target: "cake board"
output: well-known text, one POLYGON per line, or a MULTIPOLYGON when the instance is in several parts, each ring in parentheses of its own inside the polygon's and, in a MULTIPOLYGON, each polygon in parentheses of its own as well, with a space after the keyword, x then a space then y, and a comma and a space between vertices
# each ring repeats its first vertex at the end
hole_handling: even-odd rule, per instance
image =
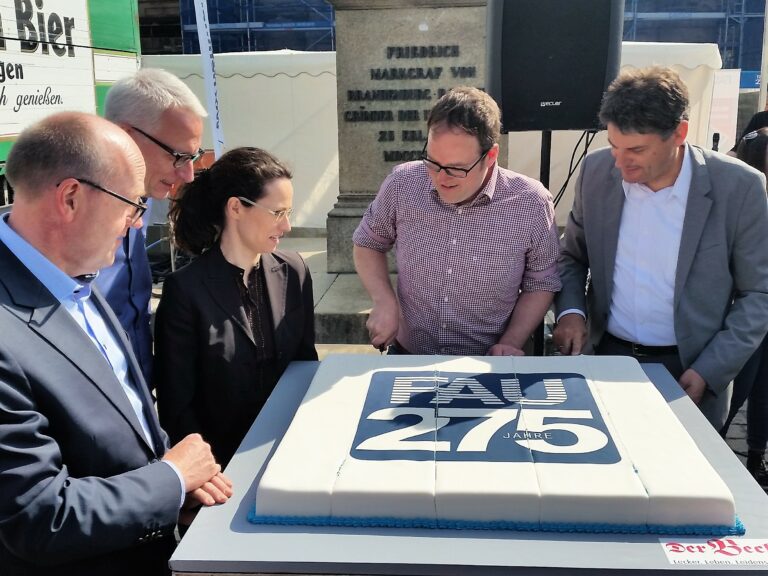
MULTIPOLYGON (((636 570, 653 570, 655 575, 690 570, 698 574, 765 571, 765 566, 731 566, 703 567, 670 565, 657 538, 651 535, 604 535, 407 529, 281 527, 250 524, 247 519, 258 481, 269 457, 287 428, 319 364, 315 362, 294 362, 287 370, 226 471, 235 484, 235 495, 227 504, 201 511, 171 559, 171 569, 179 576, 188 574, 283 573, 306 574, 519 574, 637 574, 636 570)), ((731 490, 736 501, 736 509, 747 529, 744 538, 768 540, 768 498, 747 473, 743 466, 661 365, 645 365, 645 371, 731 490)))

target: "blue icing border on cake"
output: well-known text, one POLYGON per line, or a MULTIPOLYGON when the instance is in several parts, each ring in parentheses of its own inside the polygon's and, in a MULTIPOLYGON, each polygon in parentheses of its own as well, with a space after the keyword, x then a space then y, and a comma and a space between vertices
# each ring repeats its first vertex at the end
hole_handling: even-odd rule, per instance
POLYGON ((546 523, 498 521, 441 520, 426 518, 407 519, 390 517, 347 517, 258 515, 253 507, 248 515, 249 522, 257 524, 294 526, 299 525, 311 526, 412 528, 472 530, 509 530, 538 532, 639 534, 709 536, 740 536, 745 534, 745 528, 737 516, 733 526, 717 525, 682 525, 678 526, 660 525, 634 525, 599 523, 546 523))

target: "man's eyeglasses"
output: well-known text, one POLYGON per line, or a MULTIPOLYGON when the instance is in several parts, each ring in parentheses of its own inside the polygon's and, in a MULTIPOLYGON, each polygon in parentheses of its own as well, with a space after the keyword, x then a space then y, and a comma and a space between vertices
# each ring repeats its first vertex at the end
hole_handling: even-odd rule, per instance
POLYGON ((134 202, 121 195, 99 185, 89 180, 81 178, 73 178, 81 183, 89 186, 107 194, 133 207, 134 210, 131 214, 130 219, 131 225, 135 224, 143 215, 147 209, 147 206, 143 199, 140 199, 139 202, 134 202))
POLYGON ((472 171, 486 156, 490 150, 485 150, 479 158, 468 168, 463 168, 448 166, 444 166, 428 158, 426 154, 426 150, 427 144, 425 144, 420 157, 427 169, 432 172, 438 173, 442 170, 447 175, 454 178, 458 178, 462 179, 467 177, 470 171, 472 171))
POLYGON ((277 223, 284 218, 288 219, 294 210, 290 208, 279 210, 273 210, 259 204, 247 198, 238 196, 238 200, 241 202, 261 209, 268 212, 274 216, 277 223))
POLYGON ((184 153, 176 151, 162 142, 140 129, 134 126, 130 127, 135 130, 154 143, 169 154, 174 157, 173 166, 176 168, 180 168, 190 162, 194 162, 203 156, 204 152, 203 148, 199 148, 196 153, 184 153))

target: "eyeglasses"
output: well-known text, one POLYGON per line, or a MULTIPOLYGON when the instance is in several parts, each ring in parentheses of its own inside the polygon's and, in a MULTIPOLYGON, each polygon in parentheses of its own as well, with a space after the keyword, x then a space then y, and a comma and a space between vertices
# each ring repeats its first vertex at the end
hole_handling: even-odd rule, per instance
POLYGON ((288 219, 292 213, 294 209, 290 208, 279 210, 273 210, 259 204, 247 198, 238 196, 238 200, 242 202, 251 206, 257 207, 272 214, 275 218, 275 221, 278 222, 284 218, 288 219))
POLYGON ((427 169, 432 172, 438 173, 442 170, 450 177, 462 179, 467 177, 470 171, 472 171, 486 156, 490 150, 490 149, 484 151, 480 157, 468 168, 463 168, 448 166, 444 166, 428 158, 426 154, 426 150, 427 144, 425 144, 420 157, 427 169))
POLYGON ((79 182, 87 185, 111 196, 133 207, 134 209, 130 218, 131 225, 135 224, 143 215, 147 209, 147 206, 143 199, 140 199, 139 202, 134 202, 121 195, 116 193, 93 182, 82 178, 73 178, 79 182))
POLYGON ((180 168, 188 163, 197 161, 205 152, 201 147, 194 153, 184 153, 176 151, 162 142, 140 129, 134 126, 130 127, 135 130, 154 143, 169 154, 174 158, 173 166, 176 168, 180 168))

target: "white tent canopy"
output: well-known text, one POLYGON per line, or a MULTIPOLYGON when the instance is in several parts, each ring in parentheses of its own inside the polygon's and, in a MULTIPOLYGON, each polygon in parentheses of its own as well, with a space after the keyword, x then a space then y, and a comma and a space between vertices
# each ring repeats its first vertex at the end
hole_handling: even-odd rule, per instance
POLYGON ((651 64, 678 67, 694 70, 702 65, 714 70, 722 68, 722 62, 717 44, 688 43, 622 42, 621 66, 645 67, 651 64))
MULTIPOLYGON (((293 226, 309 228, 325 228, 327 213, 332 209, 338 194, 338 131, 336 117, 336 61, 334 52, 302 52, 281 50, 268 52, 223 53, 215 56, 219 109, 226 150, 241 146, 254 146, 266 149, 288 164, 293 173, 294 207, 293 226)), ((206 99, 200 55, 171 55, 167 56, 143 56, 141 66, 165 69, 181 78, 204 103, 206 99)), ((206 121, 203 147, 212 148, 211 132, 206 121)))

